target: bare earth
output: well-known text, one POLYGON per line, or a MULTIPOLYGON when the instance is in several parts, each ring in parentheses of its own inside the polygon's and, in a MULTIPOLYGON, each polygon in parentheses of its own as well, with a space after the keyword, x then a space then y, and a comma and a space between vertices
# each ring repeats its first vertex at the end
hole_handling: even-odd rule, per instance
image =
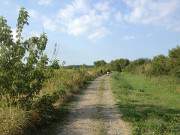
POLYGON ((94 81, 92 83, 87 89, 83 95, 82 94, 77 104, 72 107, 68 116, 67 122, 61 127, 59 127, 58 135, 129 135, 130 133, 129 129, 127 124, 121 120, 121 116, 119 114, 115 105, 115 102, 112 93, 110 89, 109 78, 108 76, 103 76, 98 78, 94 81))
MULTIPOLYGON (((121 116, 117 110, 117 108, 115 104, 115 101, 113 97, 112 92, 110 89, 109 76, 101 76, 91 83, 88 88, 84 91, 84 94, 78 96, 78 101, 70 107, 70 110, 64 123, 57 126, 56 127, 53 131, 51 131, 47 129, 49 133, 47 134, 58 135, 129 135, 131 134, 129 128, 128 124, 123 121, 122 122, 121 116)), ((46 130, 45 133, 47 133, 46 130)))

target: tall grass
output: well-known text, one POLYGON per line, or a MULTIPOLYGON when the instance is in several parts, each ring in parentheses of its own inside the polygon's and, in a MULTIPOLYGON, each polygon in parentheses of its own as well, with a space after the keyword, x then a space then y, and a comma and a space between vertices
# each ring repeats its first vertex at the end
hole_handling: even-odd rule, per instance
POLYGON ((17 105, 17 106, 12 105, 11 102, 10 96, 6 95, 7 96, 1 95, 0 98, 0 135, 9 135, 22 132, 22 128, 25 128, 29 123, 29 112, 26 111, 22 109, 17 105))
POLYGON ((30 123, 28 123, 29 121, 28 112, 25 111, 17 107, 4 107, 2 108, 1 106, 0 111, 0 134, 3 135, 9 135, 17 133, 15 134, 19 134, 22 132, 22 128, 24 128, 30 123))
POLYGON ((180 85, 179 80, 174 78, 165 76, 163 77, 153 77, 149 78, 142 75, 134 75, 126 73, 113 73, 112 77, 111 82, 112 89, 116 97, 119 109, 123 115, 123 119, 132 123, 133 127, 133 134, 136 135, 176 135, 180 134, 180 91, 179 93, 180 85))

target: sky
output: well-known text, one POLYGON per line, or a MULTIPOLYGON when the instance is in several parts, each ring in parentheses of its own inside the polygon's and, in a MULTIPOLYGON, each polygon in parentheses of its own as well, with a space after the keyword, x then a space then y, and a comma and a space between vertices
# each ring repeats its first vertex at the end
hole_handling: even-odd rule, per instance
POLYGON ((175 48, 180 41, 180 0, 0 0, 0 16, 3 16, 7 19, 9 27, 10 25, 15 36, 16 22, 18 16, 18 12, 21 7, 25 7, 30 16, 29 21, 29 26, 26 26, 23 32, 24 39, 33 36, 38 36, 45 31, 48 37, 48 44, 46 50, 49 59, 56 58, 66 62, 66 65, 79 64, 93 64, 94 61, 105 59, 108 62, 114 59, 121 58, 127 58, 131 60, 144 57, 145 58, 152 58, 156 55, 161 54, 167 55, 170 48, 175 48), (57 43, 56 52, 53 56, 53 54, 56 42, 57 43))

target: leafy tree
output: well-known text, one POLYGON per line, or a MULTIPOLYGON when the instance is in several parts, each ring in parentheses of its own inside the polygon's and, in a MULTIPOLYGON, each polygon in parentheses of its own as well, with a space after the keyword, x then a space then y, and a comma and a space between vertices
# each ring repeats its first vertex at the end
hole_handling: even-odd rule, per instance
POLYGON ((27 11, 23 8, 21 8, 19 12, 19 16, 17 20, 16 37, 16 42, 13 38, 12 31, 11 29, 7 24, 6 18, 0 17, 0 73, 0 93, 4 94, 8 94, 14 102, 17 97, 22 99, 22 98, 27 100, 32 98, 34 94, 38 93, 42 86, 42 84, 45 78, 44 73, 46 68, 48 58, 47 57, 44 53, 44 51, 46 47, 47 41, 47 37, 45 33, 41 34, 40 37, 31 37, 28 39, 24 40, 22 36, 23 29, 25 25, 28 25, 28 20, 29 16, 27 11))
POLYGON ((140 58, 138 59, 133 61, 132 64, 133 64, 137 66, 138 66, 149 63, 150 61, 151 63, 151 60, 146 58, 140 58))
POLYGON ((122 69, 123 69, 127 66, 130 64, 128 63, 130 63, 128 59, 119 59, 118 62, 121 68, 122 69))
POLYGON ((128 66, 127 66, 125 70, 129 72, 138 73, 144 72, 144 66, 145 66, 150 63, 151 63, 151 60, 146 58, 140 58, 136 60, 130 62, 128 66))
POLYGON ((117 71, 121 72, 122 70, 119 64, 118 60, 113 60, 113 62, 112 60, 110 64, 111 66, 111 70, 113 71, 117 71))
POLYGON ((94 64, 96 67, 105 66, 107 63, 103 60, 98 61, 94 62, 94 64))
POLYGON ((59 69, 60 67, 59 62, 60 61, 56 59, 52 61, 51 67, 54 69, 59 69))
POLYGON ((154 57, 152 61, 152 74, 159 75, 163 75, 168 74, 170 70, 168 61, 168 57, 166 57, 163 55, 159 55, 155 57, 154 57))
POLYGON ((172 73, 179 77, 180 77, 180 46, 177 46, 177 47, 170 50, 169 52, 170 64, 172 73))
POLYGON ((129 65, 129 60, 127 59, 116 59, 118 60, 111 61, 110 65, 111 63, 111 69, 114 71, 120 71, 121 72, 124 68, 125 70, 125 67, 129 65))

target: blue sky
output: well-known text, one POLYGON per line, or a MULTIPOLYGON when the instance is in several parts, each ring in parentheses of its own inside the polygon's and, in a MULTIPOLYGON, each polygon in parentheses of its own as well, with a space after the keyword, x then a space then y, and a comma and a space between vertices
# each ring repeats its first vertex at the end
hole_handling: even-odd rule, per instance
POLYGON ((1 0, 0 9, 0 16, 3 16, 7 19, 8 23, 12 28, 14 35, 15 33, 16 20, 18 15, 18 11, 20 7, 25 7, 28 11, 30 15, 29 26, 24 29, 24 37, 27 38, 32 35, 38 35, 43 32, 47 33, 48 37, 48 45, 46 51, 50 59, 52 56, 54 45, 57 41, 58 46, 57 48, 56 57, 65 61, 67 65, 74 64, 92 64, 94 61, 103 59, 107 61, 118 58, 128 58, 132 60, 143 57, 150 58, 161 53, 167 55, 169 49, 176 47, 180 40, 180 0, 1 0))

